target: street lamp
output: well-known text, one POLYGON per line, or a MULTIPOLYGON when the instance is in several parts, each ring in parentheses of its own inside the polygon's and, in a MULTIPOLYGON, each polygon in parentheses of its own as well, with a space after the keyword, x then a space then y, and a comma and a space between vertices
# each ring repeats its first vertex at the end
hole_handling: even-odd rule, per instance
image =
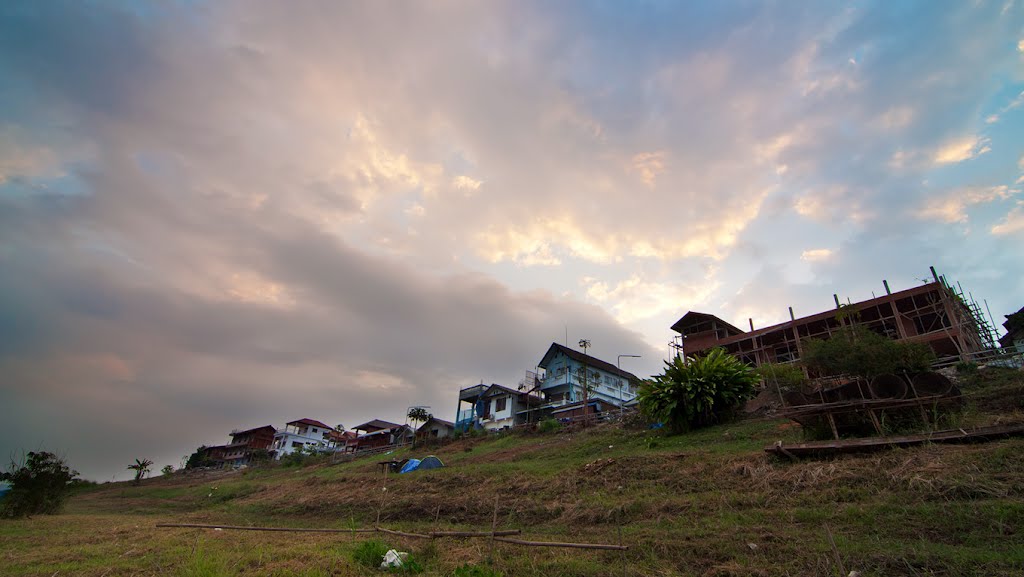
POLYGON ((578 345, 584 350, 583 371, 583 410, 582 414, 583 418, 583 426, 585 427, 587 422, 588 404, 588 369, 586 361, 587 352, 587 348, 591 346, 591 341, 587 339, 580 339, 578 345))
MULTIPOLYGON (((623 357, 630 358, 641 358, 641 355, 627 354, 621 354, 617 356, 617 367, 621 373, 621 368, 620 364, 623 357)), ((620 414, 624 413, 624 409, 625 401, 622 388, 623 389, 622 385, 620 385, 620 414)))

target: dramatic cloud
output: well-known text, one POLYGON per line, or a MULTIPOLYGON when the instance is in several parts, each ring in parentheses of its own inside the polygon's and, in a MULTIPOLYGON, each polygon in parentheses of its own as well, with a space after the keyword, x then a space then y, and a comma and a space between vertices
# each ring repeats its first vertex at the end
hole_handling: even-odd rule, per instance
POLYGON ((168 464, 201 443, 223 442, 231 429, 307 417, 350 424, 376 417, 402 420, 407 405, 428 403, 439 417, 452 418, 457 388, 484 381, 515 385, 553 340, 589 338, 598 357, 637 353, 630 370, 645 375, 659 370, 673 321, 690 308, 761 324, 830 307, 833 294, 867 298, 885 277, 896 287, 914 284, 931 263, 986 296, 997 314, 1018 309, 1021 213, 1014 186, 1022 174, 1020 34, 1023 8, 983 3, 893 8, 890 3, 630 6, 532 2, 305 3, 229 2, 150 5, 9 3, 0 7, 0 401, 0 452, 40 446, 69 452, 76 467, 97 479, 119 474, 137 456, 168 464))

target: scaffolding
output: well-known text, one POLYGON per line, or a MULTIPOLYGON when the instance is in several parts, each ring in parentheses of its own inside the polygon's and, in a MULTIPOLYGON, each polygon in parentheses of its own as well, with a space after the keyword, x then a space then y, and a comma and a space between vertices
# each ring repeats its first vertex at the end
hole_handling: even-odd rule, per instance
POLYGON ((843 305, 835 294, 836 309, 797 319, 790 307, 790 321, 755 330, 750 319, 751 331, 744 332, 711 314, 689 312, 671 328, 679 333, 670 344, 678 356, 698 355, 714 347, 722 347, 753 367, 769 363, 793 363, 803 357, 803 346, 807 339, 828 339, 854 323, 892 339, 926 344, 932 348, 940 364, 971 361, 996 351, 995 331, 981 313, 981 309, 970 295, 966 298, 959 286, 955 289, 931 267, 932 281, 920 286, 893 293, 885 280, 886 294, 869 300, 843 305))

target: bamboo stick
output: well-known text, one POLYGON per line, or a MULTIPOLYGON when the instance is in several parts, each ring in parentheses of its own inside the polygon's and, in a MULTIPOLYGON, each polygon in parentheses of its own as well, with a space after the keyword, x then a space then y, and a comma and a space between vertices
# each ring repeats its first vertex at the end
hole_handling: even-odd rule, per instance
POLYGON ((483 537, 516 535, 521 534, 521 530, 517 529, 510 530, 504 530, 480 532, 460 531, 435 531, 430 533, 429 535, 435 538, 448 537, 483 537))
POLYGON ((376 527, 375 530, 381 532, 389 534, 413 538, 418 538, 429 539, 433 537, 427 534, 411 533, 387 529, 382 527, 376 527))
POLYGON ((218 525, 196 524, 162 523, 158 523, 155 527, 162 528, 199 528, 216 529, 239 530, 283 532, 307 532, 330 533, 348 533, 352 532, 365 533, 375 532, 375 529, 342 529, 320 528, 298 528, 276 527, 244 526, 218 525))
POLYGON ((493 540, 503 542, 526 546, 549 547, 577 548, 584 549, 619 550, 628 550, 628 546, 621 545, 599 544, 575 543, 553 542, 546 542, 528 541, 504 537, 495 537, 493 540))

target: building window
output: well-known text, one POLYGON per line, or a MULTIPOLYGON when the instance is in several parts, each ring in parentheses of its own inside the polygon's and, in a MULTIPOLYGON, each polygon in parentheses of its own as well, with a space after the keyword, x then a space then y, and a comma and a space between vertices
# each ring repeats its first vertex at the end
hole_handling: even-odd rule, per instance
POLYGON ((293 450, 295 448, 301 449, 303 447, 303 443, 299 442, 292 442, 292 446, 293 450))
POLYGON ((501 397, 496 399, 495 412, 500 412, 506 410, 507 401, 507 397, 501 397))

